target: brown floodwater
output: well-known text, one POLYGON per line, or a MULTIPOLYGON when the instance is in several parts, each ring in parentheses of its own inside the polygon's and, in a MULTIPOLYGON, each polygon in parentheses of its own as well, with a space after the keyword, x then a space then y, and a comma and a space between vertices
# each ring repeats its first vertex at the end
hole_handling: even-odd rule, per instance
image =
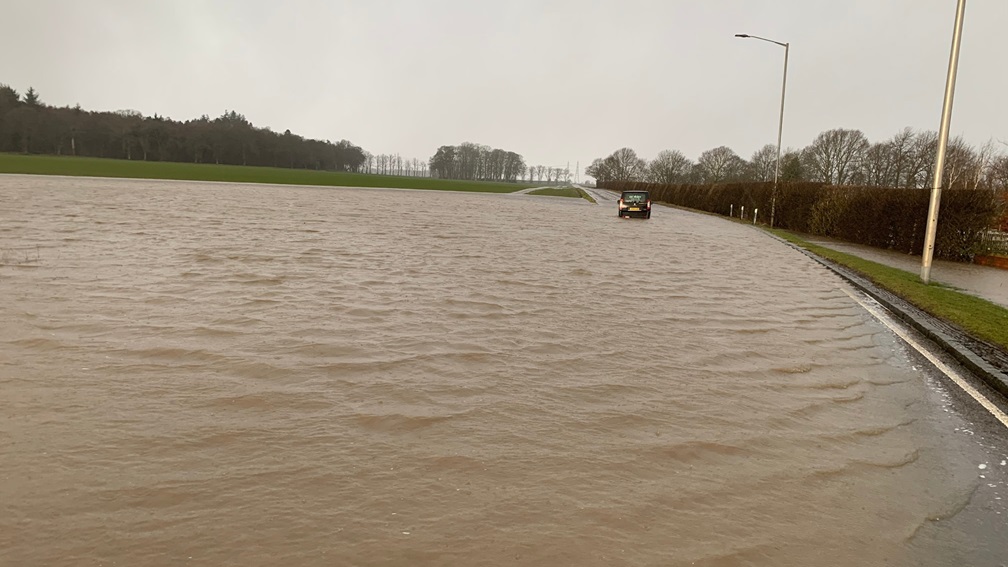
POLYGON ((971 436, 954 433, 950 414, 912 354, 848 295, 846 283, 824 268, 757 229, 708 216, 658 207, 650 220, 617 220, 614 207, 573 199, 515 195, 12 176, 0 179, 0 565, 936 565, 971 553, 970 537, 940 538, 944 519, 964 509, 980 487, 971 436))

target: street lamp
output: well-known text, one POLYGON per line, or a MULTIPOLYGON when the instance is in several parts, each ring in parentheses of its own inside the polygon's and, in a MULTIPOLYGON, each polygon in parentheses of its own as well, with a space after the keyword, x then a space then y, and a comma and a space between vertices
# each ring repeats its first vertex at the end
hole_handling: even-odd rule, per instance
POLYGON ((965 0, 958 0, 957 12, 954 27, 946 87, 945 91, 932 189, 930 197, 928 217, 926 227, 925 242, 922 256, 921 279, 924 284, 929 283, 937 225, 937 219, 941 193, 941 186, 950 125, 960 47, 965 5, 965 0))
POLYGON ((782 88, 779 127, 777 147, 777 153, 771 209, 770 226, 774 227, 775 209, 775 205, 780 169, 781 146, 783 125, 785 96, 786 88, 788 59, 789 51, 789 43, 783 43, 774 40, 747 34, 735 34, 735 37, 756 39, 772 43, 785 48, 783 79, 782 88))

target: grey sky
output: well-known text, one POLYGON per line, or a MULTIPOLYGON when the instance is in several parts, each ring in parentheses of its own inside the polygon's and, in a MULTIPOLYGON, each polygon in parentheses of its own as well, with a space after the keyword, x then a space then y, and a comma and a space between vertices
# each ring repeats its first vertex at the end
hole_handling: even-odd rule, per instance
MULTIPOLYGON (((496 1, 466 0, 220 1, 32 0, 6 3, 0 23, 0 81, 22 92, 32 85, 47 104, 99 110, 132 109, 182 120, 237 110, 256 125, 322 139, 348 139, 373 153, 398 153, 406 158, 428 159, 440 145, 471 141, 521 153, 530 165, 581 167, 626 145, 648 160, 664 149, 678 149, 694 160, 705 150, 725 144, 747 159, 763 144, 776 142, 783 49, 768 43, 734 38, 734 33, 747 33, 792 43, 783 146, 803 147, 824 130, 840 127, 862 129, 872 142, 890 137, 904 127, 938 129, 956 0, 834 0, 496 1)), ((971 0, 967 8, 952 133, 978 145, 992 138, 1008 141, 1008 81, 1003 34, 1008 22, 1008 1, 971 0)))

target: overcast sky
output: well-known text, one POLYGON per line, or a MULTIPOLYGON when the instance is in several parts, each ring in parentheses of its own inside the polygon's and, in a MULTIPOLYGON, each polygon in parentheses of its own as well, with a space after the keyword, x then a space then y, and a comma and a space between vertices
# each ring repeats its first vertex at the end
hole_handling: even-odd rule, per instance
MULTIPOLYGON (((873 143, 890 137, 905 127, 938 130, 957 0, 315 0, 262 1, 24 0, 5 2, 0 23, 0 82, 23 92, 33 85, 47 105, 78 105, 90 110, 132 110, 184 120, 236 110, 258 126, 320 139, 347 139, 369 151, 427 160, 439 146, 470 141, 521 153, 529 165, 581 167, 626 145, 648 160, 664 149, 678 149, 694 160, 705 150, 725 144, 747 159, 762 145, 776 141, 784 49, 769 43, 732 37, 742 32, 791 43, 783 146, 802 148, 823 131, 837 127, 861 129, 873 143)), ((1008 79, 1004 31, 1008 26, 1008 0, 971 0, 967 6, 952 131, 973 144, 1008 139, 1008 79)))

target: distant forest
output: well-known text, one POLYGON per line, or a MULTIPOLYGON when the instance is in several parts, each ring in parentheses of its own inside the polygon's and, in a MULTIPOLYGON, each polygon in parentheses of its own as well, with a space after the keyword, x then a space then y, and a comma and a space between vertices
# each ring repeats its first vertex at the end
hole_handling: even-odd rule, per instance
POLYGON ((182 122, 159 116, 146 117, 135 111, 100 112, 83 110, 80 106, 59 108, 43 104, 35 90, 30 87, 23 97, 8 85, 0 85, 0 151, 140 160, 265 166, 357 172, 367 163, 368 156, 361 148, 345 140, 334 142, 306 139, 287 130, 281 134, 266 128, 257 128, 241 114, 231 110, 212 120, 205 115, 198 119, 182 122))
POLYGON ((516 153, 467 142, 456 146, 441 146, 429 160, 407 159, 391 154, 374 155, 346 140, 336 142, 307 139, 288 130, 282 133, 255 126, 237 111, 226 111, 215 119, 206 115, 194 120, 178 121, 158 115, 144 116, 135 110, 89 111, 79 107, 55 107, 44 104, 33 87, 22 95, 10 86, 0 84, 0 152, 78 156, 134 160, 260 166, 470 180, 502 181, 537 180, 553 183, 570 180, 569 169, 526 165, 523 157, 516 153))

